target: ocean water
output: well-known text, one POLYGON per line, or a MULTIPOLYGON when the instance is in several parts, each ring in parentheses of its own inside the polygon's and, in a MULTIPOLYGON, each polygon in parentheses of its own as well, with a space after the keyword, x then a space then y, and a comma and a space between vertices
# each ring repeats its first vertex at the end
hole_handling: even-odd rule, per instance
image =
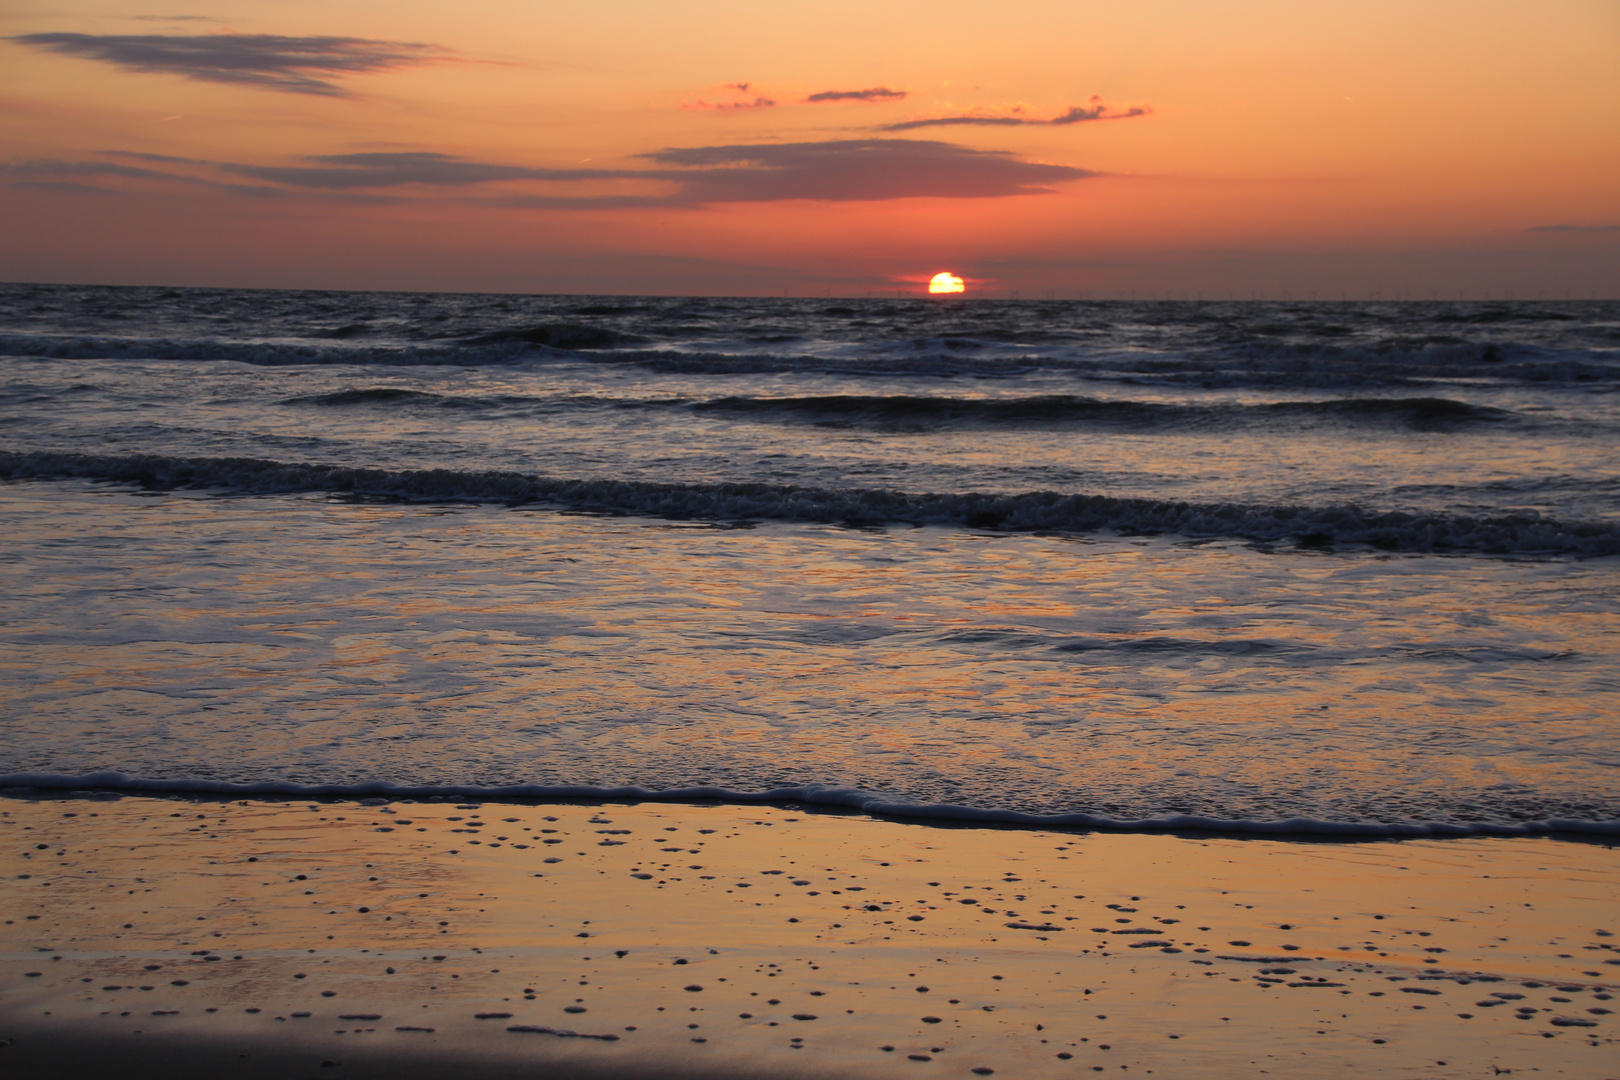
POLYGON ((777 798, 949 818, 1358 834, 1620 830, 1620 303, 1142 303, 546 297, 0 285, 0 609, 0 783, 203 790, 777 798))

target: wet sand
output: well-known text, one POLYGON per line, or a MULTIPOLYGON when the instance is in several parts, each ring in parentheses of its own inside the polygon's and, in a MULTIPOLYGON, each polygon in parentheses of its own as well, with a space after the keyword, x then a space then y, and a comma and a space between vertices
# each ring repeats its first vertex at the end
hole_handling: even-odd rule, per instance
POLYGON ((1620 1078, 1615 987, 1620 984, 1620 862, 1612 845, 1545 838, 1330 842, 925 825, 785 807, 236 800, 12 794, 0 803, 0 1061, 11 1078, 81 1075, 283 1077, 1067 1077, 1100 1073, 1175 1077, 1523 1075, 1620 1078))

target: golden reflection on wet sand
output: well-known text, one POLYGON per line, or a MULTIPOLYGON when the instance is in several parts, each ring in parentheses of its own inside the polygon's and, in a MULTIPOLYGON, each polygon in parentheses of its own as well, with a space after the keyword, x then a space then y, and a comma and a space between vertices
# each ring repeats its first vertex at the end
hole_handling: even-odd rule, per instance
POLYGON ((350 1075, 486 1075, 546 1064, 554 1075, 867 1076, 1066 1076, 1094 1070, 1180 1077, 1353 1075, 1460 1076, 1507 1069, 1597 1080, 1614 1075, 1613 992, 1620 975, 1613 916, 1620 875, 1612 846, 1540 838, 1341 843, 927 826, 774 806, 257 801, 15 797, 0 802, 5 900, 0 955, 0 1034, 17 1077, 52 1076, 75 1055, 133 1054, 174 1069, 216 1053, 245 1054, 242 1076, 299 1075, 333 1059, 350 1075))

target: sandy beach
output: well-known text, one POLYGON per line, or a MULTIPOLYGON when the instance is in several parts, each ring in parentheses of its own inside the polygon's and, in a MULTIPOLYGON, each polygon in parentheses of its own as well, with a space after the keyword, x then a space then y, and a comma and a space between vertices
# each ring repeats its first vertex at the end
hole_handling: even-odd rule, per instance
POLYGON ((0 1025, 7 1076, 56 1077, 112 1068, 121 1076, 361 1077, 1068 1076, 1097 1072, 1189 1077, 1364 1075, 1617 1077, 1612 990, 1620 981, 1613 901, 1620 887, 1613 845, 1548 838, 1333 842, 924 825, 780 806, 224 800, 13 793, 0 804, 5 866, 0 1025))

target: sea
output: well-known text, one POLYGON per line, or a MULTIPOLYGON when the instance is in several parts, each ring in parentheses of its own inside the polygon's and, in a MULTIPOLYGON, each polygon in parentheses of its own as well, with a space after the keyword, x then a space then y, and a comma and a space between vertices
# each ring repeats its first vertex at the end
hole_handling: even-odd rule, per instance
POLYGON ((926 819, 1340 836, 1620 832, 1620 304, 1609 302, 1106 302, 938 298, 840 299, 493 295, 0 284, 0 786, 310 795, 783 801, 926 819))

